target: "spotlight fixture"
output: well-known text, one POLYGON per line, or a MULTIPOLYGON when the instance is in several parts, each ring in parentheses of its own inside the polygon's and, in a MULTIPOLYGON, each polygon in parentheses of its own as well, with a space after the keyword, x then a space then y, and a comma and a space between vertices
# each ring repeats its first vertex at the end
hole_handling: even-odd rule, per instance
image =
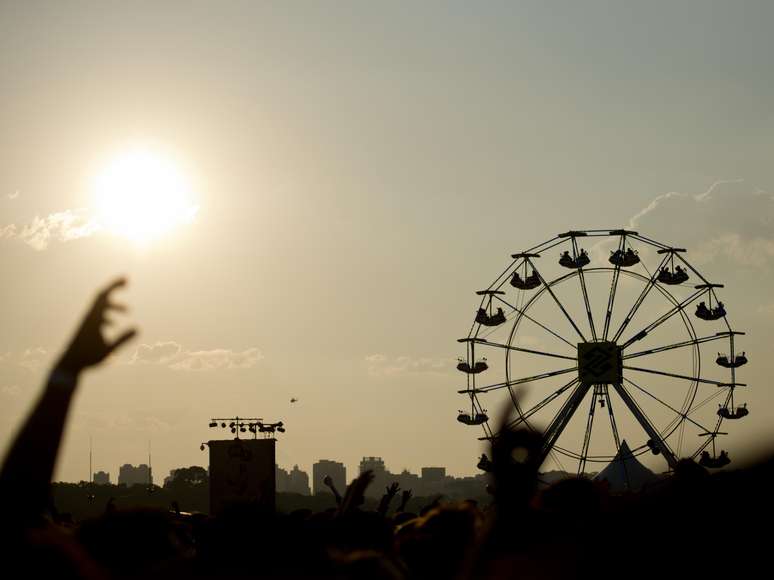
POLYGON ((266 437, 273 438, 276 432, 285 433, 284 423, 280 421, 273 423, 263 422, 263 418, 251 417, 234 417, 230 418, 211 418, 209 424, 210 429, 220 426, 222 428, 229 428, 231 432, 238 440, 241 433, 251 432, 256 439, 258 433, 262 433, 266 437))

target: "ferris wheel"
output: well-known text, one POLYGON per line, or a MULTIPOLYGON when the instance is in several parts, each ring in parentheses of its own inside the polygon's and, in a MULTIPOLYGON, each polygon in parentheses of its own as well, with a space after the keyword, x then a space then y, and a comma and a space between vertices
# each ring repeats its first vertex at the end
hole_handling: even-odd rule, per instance
MULTIPOLYGON (((466 378, 466 387, 458 391, 468 401, 456 418, 461 424, 483 428, 482 440, 496 440, 500 426, 490 419, 487 408, 500 408, 504 403, 514 408, 506 428, 525 428, 543 434, 540 465, 584 474, 596 464, 640 456, 660 456, 671 470, 681 458, 691 458, 708 468, 720 468, 731 462, 727 452, 718 448, 724 422, 743 419, 749 412, 746 403, 737 405, 736 389, 747 386, 737 381, 737 369, 748 362, 746 353, 735 351, 740 333, 731 328, 724 303, 717 297, 722 285, 710 281, 685 259, 686 249, 673 247, 627 230, 569 231, 513 256, 509 266, 485 289, 477 291, 480 302, 467 338, 458 339, 467 350, 456 366, 466 378), (711 364, 702 366, 702 350, 713 349, 711 364)), ((478 467, 486 470, 490 464, 483 454, 478 467)))

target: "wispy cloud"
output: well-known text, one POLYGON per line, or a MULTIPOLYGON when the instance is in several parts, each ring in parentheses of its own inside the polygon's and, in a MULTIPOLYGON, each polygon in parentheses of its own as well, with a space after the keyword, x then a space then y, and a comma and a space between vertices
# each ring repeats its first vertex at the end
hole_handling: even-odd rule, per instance
POLYGON ((60 212, 52 213, 44 217, 35 216, 29 223, 22 226, 11 224, 0 227, 0 239, 18 239, 36 250, 41 251, 46 249, 52 241, 65 242, 90 236, 96 233, 100 228, 96 221, 88 216, 84 209, 69 209, 60 212))
POLYGON ((695 194, 673 191, 662 194, 653 199, 650 203, 631 218, 627 225, 627 229, 634 229, 638 227, 643 218, 654 211, 665 202, 673 198, 679 198, 692 199, 697 202, 701 202, 707 200, 718 187, 725 184, 744 183, 743 177, 738 179, 718 180, 712 183, 705 191, 695 194))
POLYGON ((6 195, 9 200, 14 200, 18 198, 20 196, 20 192, 17 190, 13 192, 6 195))
POLYGON ((385 355, 376 353, 365 357, 365 362, 369 376, 382 377, 405 373, 426 374, 444 374, 456 360, 449 358, 438 358, 424 357, 418 358, 406 356, 389 357, 385 355))
POLYGON ((23 368, 31 372, 37 372, 48 360, 48 351, 42 347, 33 347, 20 351, 8 351, 0 354, 0 365, 9 365, 23 368))
POLYGON ((129 359, 129 364, 151 364, 160 365, 178 371, 203 371, 245 369, 253 367, 264 358, 260 350, 254 347, 238 351, 229 349, 195 350, 196 351, 184 349, 182 345, 174 341, 166 341, 153 344, 140 344, 129 359))
MULTIPOLYGON (((688 248, 690 261, 698 265, 722 259, 735 266, 760 268, 774 261, 774 196, 760 187, 747 188, 742 186, 745 182, 742 178, 717 180, 700 193, 689 193, 673 191, 658 195, 628 220, 627 229, 633 229, 661 242, 688 248)), ((591 248, 597 258, 606 257, 606 249, 611 249, 615 240, 603 238, 591 248)), ((647 255, 651 249, 640 245, 641 255, 647 255)))

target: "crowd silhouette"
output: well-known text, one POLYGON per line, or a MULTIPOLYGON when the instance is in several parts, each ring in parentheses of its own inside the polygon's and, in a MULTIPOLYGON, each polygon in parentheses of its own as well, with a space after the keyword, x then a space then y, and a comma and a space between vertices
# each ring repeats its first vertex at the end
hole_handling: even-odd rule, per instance
POLYGON ((1 525, 4 574, 44 578, 316 578, 349 579, 514 578, 731 577, 747 573, 766 574, 771 508, 772 461, 768 459, 746 469, 711 474, 693 461, 682 460, 671 475, 647 493, 610 494, 604 484, 580 478, 565 480, 541 490, 537 484, 541 438, 532 431, 506 431, 493 443, 487 469, 491 478, 491 502, 434 500, 414 512, 407 511, 413 493, 390 484, 375 510, 369 508, 364 495, 374 476, 365 471, 341 493, 328 478, 325 482, 332 492, 330 507, 314 513, 307 509, 269 515, 252 504, 232 505, 218 517, 184 512, 175 501, 169 509, 122 509, 108 499, 101 515, 80 522, 59 513, 51 501, 51 480, 70 404, 82 373, 102 362, 136 334, 134 329, 126 330, 114 340, 106 340, 103 333, 109 311, 126 309, 111 298, 127 281, 119 278, 100 292, 50 375, 42 394, 12 444, 0 472, 1 525))

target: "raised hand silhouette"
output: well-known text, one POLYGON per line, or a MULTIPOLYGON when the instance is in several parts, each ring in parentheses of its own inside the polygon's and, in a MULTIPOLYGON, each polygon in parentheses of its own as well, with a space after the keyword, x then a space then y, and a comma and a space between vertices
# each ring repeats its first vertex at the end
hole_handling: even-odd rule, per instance
POLYGON ((335 486, 332 478, 328 475, 326 475, 323 480, 324 485, 325 485, 330 489, 334 496, 336 504, 340 506, 342 502, 342 498, 339 492, 335 486))
POLYGON ((386 515, 390 503, 392 499, 398 492, 400 488, 398 482, 394 482, 385 488, 385 493, 382 497, 376 512, 380 513, 382 516, 386 515))
POLYGON ((343 500, 340 506, 340 512, 344 514, 354 510, 362 505, 365 501, 365 491, 374 479, 374 475, 372 470, 365 470, 348 486, 343 500))
POLYGON ((103 334, 103 328, 110 323, 107 314, 111 311, 126 312, 126 306, 111 302, 111 294, 116 290, 125 286, 127 282, 125 278, 117 278, 98 294, 89 310, 76 331, 69 345, 56 366, 57 370, 68 372, 77 375, 86 368, 97 365, 102 362, 118 348, 136 335, 137 331, 133 328, 126 330, 115 339, 111 341, 106 340, 103 334))
POLYGON ((6 457, 0 472, 0 501, 9 517, 27 522, 36 519, 45 511, 48 504, 49 487, 70 405, 77 388, 78 377, 83 370, 101 363, 118 348, 137 334, 135 329, 126 330, 114 340, 107 340, 103 335, 103 328, 109 322, 106 316, 109 311, 126 311, 126 306, 110 302, 111 292, 126 285, 125 278, 118 278, 105 287, 97 296, 75 333, 70 343, 50 374, 46 386, 31 413, 17 435, 6 457))
POLYGON ((413 495, 411 488, 402 492, 401 500, 400 504, 397 509, 397 512, 403 512, 413 495))

